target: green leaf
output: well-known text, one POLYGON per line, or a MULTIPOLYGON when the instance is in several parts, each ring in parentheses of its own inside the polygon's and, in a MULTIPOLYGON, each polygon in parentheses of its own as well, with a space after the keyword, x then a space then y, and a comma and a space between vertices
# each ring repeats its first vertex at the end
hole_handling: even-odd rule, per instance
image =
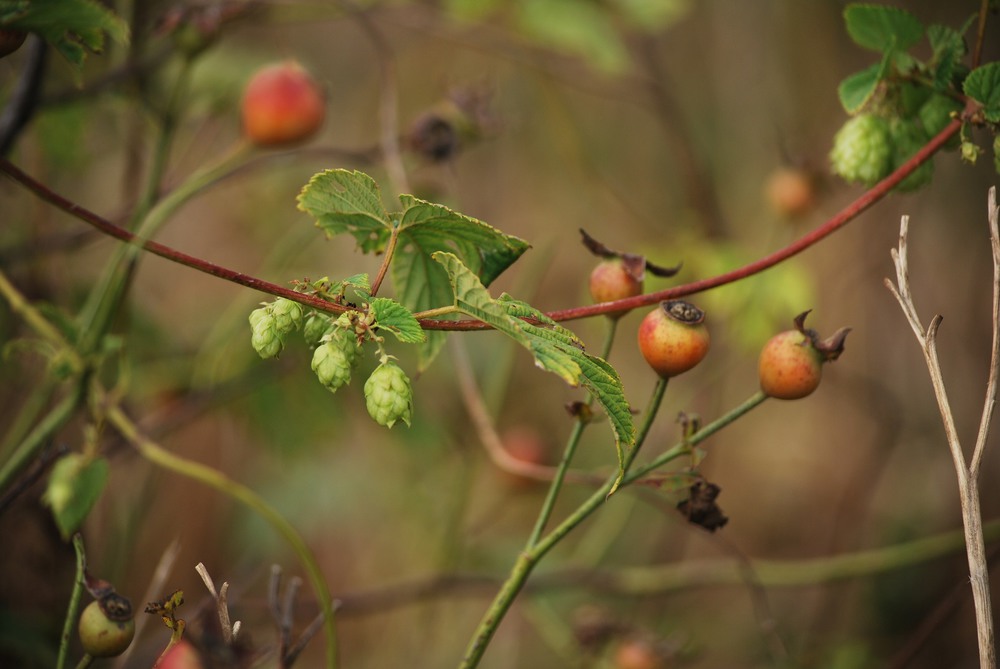
POLYGON ((838 96, 843 107, 848 114, 856 114, 864 108, 877 89, 878 82, 885 76, 887 59, 883 59, 880 63, 874 65, 862 71, 851 75, 844 79, 838 87, 838 96))
POLYGON ((404 343, 420 343, 426 340, 426 336, 418 321, 409 310, 401 304, 389 298, 380 297, 372 300, 369 305, 379 328, 388 330, 394 334, 398 340, 404 343))
POLYGON ((343 233, 351 234, 365 253, 380 252, 384 249, 392 228, 392 223, 382 203, 379 187, 371 177, 359 171, 350 171, 342 169, 332 169, 314 175, 298 196, 298 208, 314 217, 317 225, 325 232, 328 238, 343 233))
POLYGON ((446 271, 454 291, 454 304, 459 311, 485 323, 508 336, 532 353, 537 366, 558 375, 571 386, 583 386, 589 390, 605 410, 614 433, 620 473, 625 451, 635 441, 635 427, 621 381, 613 367, 603 360, 586 353, 577 337, 563 327, 554 327, 536 310, 523 303, 509 298, 494 300, 480 281, 453 253, 437 252, 433 257, 446 271), (526 311, 531 318, 537 318, 542 324, 536 325, 519 318, 526 311))
POLYGON ((967 52, 967 48, 962 35, 965 31, 959 32, 949 27, 935 24, 930 26, 927 30, 927 34, 932 50, 933 81, 935 90, 942 92, 948 89, 951 84, 958 65, 967 52))
POLYGON ((989 121, 995 123, 1000 121, 1000 62, 991 62, 970 72, 964 83, 964 93, 983 105, 984 118, 989 121))
POLYGON ((33 0, 25 7, 20 3, 4 3, 4 7, 0 8, 0 17, 5 17, 2 25, 6 28, 37 33, 57 50, 69 61, 78 66, 82 64, 87 52, 99 52, 103 50, 106 34, 121 45, 129 42, 129 30, 126 22, 95 0, 33 0))
POLYGON ((600 3, 575 0, 529 0, 518 4, 518 20, 523 31, 540 44, 572 55, 584 57, 604 72, 620 72, 629 64, 628 51, 614 27, 614 23, 600 3))
MULTIPOLYGON (((400 215, 399 237, 391 269, 391 276, 400 301, 415 313, 451 304, 453 299, 452 285, 446 272, 432 257, 437 252, 454 253, 486 287, 523 254, 530 246, 519 238, 507 235, 479 220, 459 213, 441 205, 430 203, 408 195, 403 195, 399 198, 405 210, 400 215)), ((427 368, 446 340, 446 332, 430 331, 419 351, 421 369, 427 368)))
POLYGON ((109 467, 107 461, 102 458, 90 458, 80 453, 71 453, 59 459, 53 467, 44 497, 45 502, 51 509, 58 528, 64 539, 68 539, 80 526, 100 496, 107 482, 109 467))
POLYGON ((847 32, 859 46, 884 53, 895 51, 904 51, 915 45, 923 37, 924 29, 922 24, 914 15, 900 8, 882 5, 852 4, 845 9, 844 15, 847 32))

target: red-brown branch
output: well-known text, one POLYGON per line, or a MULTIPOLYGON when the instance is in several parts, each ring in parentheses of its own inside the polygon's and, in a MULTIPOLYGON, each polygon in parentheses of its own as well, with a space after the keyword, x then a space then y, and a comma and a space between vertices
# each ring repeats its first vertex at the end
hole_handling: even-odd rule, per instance
MULTIPOLYGON (((625 299, 550 312, 548 316, 557 321, 567 321, 615 312, 623 312, 715 288, 756 274, 776 265, 814 245, 856 218, 888 194, 891 190, 936 153, 962 127, 962 119, 956 118, 899 168, 823 224, 787 246, 740 268, 718 275, 660 291, 625 299)), ((55 193, 5 159, 0 159, 0 171, 32 192, 41 199, 117 239, 140 246, 151 253, 197 270, 261 292, 289 299, 325 312, 338 313, 345 311, 345 307, 250 276, 195 257, 154 241, 140 240, 130 232, 55 193)), ((489 329, 487 324, 474 320, 450 321, 423 319, 419 322, 424 329, 462 331, 489 329)))

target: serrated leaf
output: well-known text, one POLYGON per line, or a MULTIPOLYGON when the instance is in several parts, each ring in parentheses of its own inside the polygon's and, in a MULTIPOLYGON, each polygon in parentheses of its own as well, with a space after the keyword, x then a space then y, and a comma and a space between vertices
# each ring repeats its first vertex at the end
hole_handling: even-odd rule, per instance
MULTIPOLYGON (((392 280, 401 302, 415 313, 450 304, 453 299, 452 285, 445 270, 431 258, 433 254, 439 252, 455 253, 486 287, 523 254, 530 246, 519 238, 507 235, 479 220, 459 213, 441 205, 435 204, 407 195, 399 197, 404 209, 400 216, 399 237, 391 269, 392 280)), ((438 353, 446 340, 446 333, 432 330, 419 350, 421 369, 426 368, 438 353)))
POLYGON ((1000 122, 1000 62, 992 62, 973 70, 966 78, 964 84, 964 92, 970 97, 982 104, 984 116, 990 122, 1000 122))
POLYGON ((68 539, 80 526, 100 496, 107 482, 109 467, 107 461, 102 458, 90 458, 78 453, 71 453, 59 459, 53 467, 44 497, 46 504, 51 508, 57 526, 64 539, 68 539))
POLYGON ((547 323, 535 325, 512 315, 507 310, 535 312, 531 317, 536 318, 538 311, 512 300, 494 300, 480 281, 453 253, 437 252, 433 257, 446 271, 454 291, 454 305, 460 312, 486 323, 505 334, 530 351, 538 366, 559 376, 572 386, 582 385, 590 391, 608 415, 615 438, 620 473, 623 464, 625 449, 634 443, 635 427, 621 381, 614 369, 607 362, 585 352, 576 337, 562 327, 553 327, 547 323))
POLYGON ((877 89, 877 85, 884 75, 886 59, 864 70, 851 75, 844 79, 838 87, 838 96, 843 107, 848 114, 856 114, 863 109, 877 89))
POLYGON ((924 29, 923 25, 914 15, 903 9, 882 5, 852 4, 845 9, 844 15, 847 32, 859 46, 881 52, 904 51, 915 45, 923 37, 924 29))
POLYGON ((98 52, 103 50, 105 35, 122 44, 127 44, 129 40, 128 23, 95 0, 32 0, 25 9, 3 23, 5 27, 39 34, 68 60, 78 66, 82 64, 87 52, 98 52))
POLYGON ((390 235, 392 223, 382 203, 379 187, 371 177, 359 171, 350 171, 342 169, 332 169, 314 175, 298 196, 298 208, 314 217, 318 226, 330 237, 340 234, 347 233, 353 236, 361 249, 366 253, 383 251, 390 235))
POLYGON ((964 31, 960 32, 949 27, 935 24, 930 26, 927 30, 927 34, 932 50, 933 81, 935 90, 942 92, 949 88, 958 64, 968 51, 962 35, 964 31))
POLYGON ((425 340, 426 336, 418 321, 408 309, 401 304, 389 298, 380 297, 372 300, 369 305, 377 324, 380 329, 385 329, 393 333, 397 339, 404 343, 420 343, 425 340))

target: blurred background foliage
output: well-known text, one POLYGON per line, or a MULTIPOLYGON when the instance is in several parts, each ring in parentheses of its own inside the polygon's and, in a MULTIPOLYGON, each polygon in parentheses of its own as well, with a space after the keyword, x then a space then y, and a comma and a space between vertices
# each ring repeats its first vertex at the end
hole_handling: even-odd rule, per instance
MULTIPOLYGON (((166 176, 172 186, 238 141, 241 86, 256 68, 271 61, 296 58, 324 84, 328 117, 320 136, 303 148, 267 154, 184 208, 157 236, 164 244, 277 283, 376 271, 378 261, 359 254, 347 238, 325 241, 293 199, 314 171, 335 167, 364 169, 380 182, 389 207, 395 199, 377 159, 382 67, 389 58, 395 70, 401 135, 427 114, 475 99, 475 130, 449 159, 436 162, 405 154, 412 190, 528 240, 534 248, 493 286, 547 310, 587 303, 586 278, 595 261, 579 242, 578 227, 616 248, 684 267, 678 277, 648 281, 650 291, 716 274, 771 252, 824 221, 862 192, 826 177, 832 135, 845 120, 835 86, 871 59, 844 35, 840 1, 447 0, 349 3, 263 2, 222 27, 216 43, 197 59, 166 176), (796 217, 777 213, 766 196, 769 174, 791 166, 814 179, 814 200, 796 217), (358 12, 379 32, 388 51, 373 42, 358 12)), ((961 667, 976 661, 975 630, 964 555, 958 554, 895 573, 807 587, 759 588, 750 573, 742 585, 641 595, 602 589, 591 571, 743 557, 798 560, 889 544, 961 526, 954 476, 923 361, 900 311, 884 286, 901 214, 911 216, 911 277, 921 315, 944 314, 939 346, 960 433, 971 442, 979 420, 989 352, 990 258, 985 193, 997 179, 988 158, 971 168, 951 153, 936 156, 934 183, 916 194, 891 196, 827 241, 760 275, 692 298, 708 311, 714 349, 704 364, 672 383, 647 448, 651 455, 675 443, 680 410, 711 420, 755 391, 757 348, 802 310, 822 333, 852 325, 847 351, 812 397, 795 403, 769 402, 709 442, 702 472, 723 489, 719 501, 731 522, 714 536, 687 525, 675 510, 679 492, 623 491, 542 563, 538 588, 525 592, 499 631, 483 667, 609 667, 628 638, 650 639, 674 667, 961 667), (578 641, 596 622, 613 621, 613 641, 597 650, 578 641)), ((387 432, 365 413, 359 382, 376 361, 365 359, 353 385, 331 396, 309 372, 306 346, 290 345, 277 362, 261 362, 250 348, 247 315, 263 296, 149 256, 143 260, 120 331, 127 339, 120 363, 131 413, 166 448, 223 470, 256 490, 289 518, 319 555, 335 596, 344 602, 339 625, 344 667, 452 666, 532 526, 545 486, 510 478, 489 461, 465 411, 449 353, 415 380, 415 423, 387 432), (396 585, 427 584, 420 596, 381 597, 396 585)), ((196 621, 211 607, 193 567, 199 561, 232 586, 234 609, 261 648, 275 642, 264 601, 271 563, 298 574, 294 555, 262 521, 228 499, 152 467, 107 433, 113 479, 85 528, 91 567, 137 602, 183 587, 192 639, 210 647, 212 628, 196 621), (164 592, 145 593, 157 563, 173 541, 181 550, 164 592)), ((115 8, 132 24, 132 43, 86 59, 81 73, 54 59, 45 80, 43 108, 15 146, 12 160, 59 192, 106 217, 120 221, 134 203, 164 97, 180 61, 158 22, 175 3, 137 2, 115 8)), ((72 576, 72 550, 60 541, 34 489, 0 517, 0 655, 20 666, 50 666, 72 576)), ((0 185, 0 263, 28 296, 73 313, 116 245, 7 182, 0 185)), ((572 423, 563 406, 584 396, 543 373, 495 332, 460 335, 501 432, 537 440, 554 463, 572 423)), ((44 372, 37 357, 18 354, 0 360, 0 428, 7 428, 44 372)), ((641 312, 624 316, 612 355, 632 404, 642 408, 655 381, 633 345, 641 312)), ((607 429, 588 430, 576 465, 604 473, 616 462, 607 429)), ((960 26, 978 3, 907 2, 921 21, 960 26)), ((152 618, 125 666, 149 666, 168 636, 152 618)), ((983 463, 985 517, 1000 516, 999 492, 988 484, 1000 463, 995 443, 983 463)), ((0 102, 11 96, 25 50, 0 61, 0 102)), ((596 351, 607 324, 600 318, 568 324, 596 351)), ((3 304, 0 308, 0 339, 11 340, 25 333, 3 304)), ((566 489, 558 509, 569 510, 590 491, 578 484, 566 489)), ((316 611, 305 587, 296 614, 301 627, 316 611)), ((323 641, 314 640, 300 666, 319 666, 323 641)), ((415 371, 412 352, 395 345, 404 368, 415 371)), ((986 44, 996 49, 997 23, 992 22, 986 44)), ((76 448, 78 428, 60 437, 76 448)))

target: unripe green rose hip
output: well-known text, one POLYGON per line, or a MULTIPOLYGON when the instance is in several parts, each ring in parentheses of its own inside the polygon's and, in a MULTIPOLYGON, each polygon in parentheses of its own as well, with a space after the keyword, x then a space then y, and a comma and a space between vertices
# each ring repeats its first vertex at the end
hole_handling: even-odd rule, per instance
MULTIPOLYGON (((117 656, 124 652, 131 643, 135 633, 134 619, 130 616, 122 620, 113 620, 108 617, 99 601, 93 601, 82 612, 78 625, 78 631, 82 646, 87 654, 96 658, 117 656)), ((116 595, 120 599, 127 601, 116 595)))
POLYGON ((386 361, 374 370, 364 385, 367 409, 372 418, 381 425, 391 428, 397 420, 402 420, 409 427, 412 414, 412 393, 410 380, 399 366, 391 361, 386 361))
POLYGON ((836 134, 830 156, 833 172, 850 182, 860 182, 868 186, 873 185, 889 174, 893 152, 888 121, 871 114, 861 114, 848 120, 836 134))

